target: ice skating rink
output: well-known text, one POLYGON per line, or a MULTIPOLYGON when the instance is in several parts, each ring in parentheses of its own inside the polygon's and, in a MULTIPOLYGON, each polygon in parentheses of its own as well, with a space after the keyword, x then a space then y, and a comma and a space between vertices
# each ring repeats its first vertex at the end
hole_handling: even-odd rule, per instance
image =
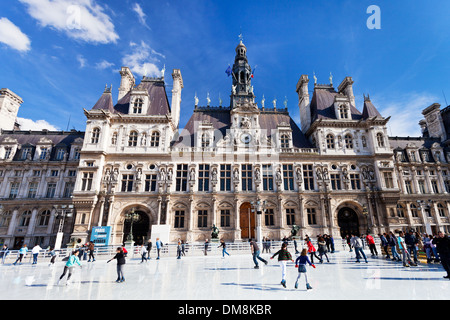
POLYGON ((233 255, 224 259, 220 256, 186 256, 179 260, 174 257, 164 257, 159 260, 153 259, 140 264, 140 258, 128 259, 125 268, 125 283, 116 283, 116 264, 115 260, 107 264, 105 259, 89 263, 83 260, 83 269, 76 267, 70 287, 65 285, 65 280, 58 286, 56 284, 63 270, 64 264, 60 259, 53 267, 48 267, 48 260, 41 259, 36 266, 31 266, 28 256, 22 265, 14 266, 10 264, 0 265, 0 299, 5 300, 26 300, 30 299, 63 300, 118 300, 135 299, 158 300, 241 300, 340 299, 398 299, 405 300, 448 299, 450 295, 450 281, 442 277, 446 274, 440 264, 427 265, 423 264, 417 267, 405 268, 398 262, 387 261, 383 258, 372 258, 368 255, 369 263, 355 263, 354 253, 340 251, 330 255, 330 263, 316 263, 317 269, 307 267, 309 281, 314 290, 306 291, 304 277, 300 281, 298 290, 293 288, 298 273, 293 263, 288 264, 287 281, 287 289, 280 286, 281 271, 276 259, 269 260, 270 255, 265 253, 261 255, 270 262, 267 266, 260 264, 260 269, 254 269, 254 265, 250 254, 233 255))

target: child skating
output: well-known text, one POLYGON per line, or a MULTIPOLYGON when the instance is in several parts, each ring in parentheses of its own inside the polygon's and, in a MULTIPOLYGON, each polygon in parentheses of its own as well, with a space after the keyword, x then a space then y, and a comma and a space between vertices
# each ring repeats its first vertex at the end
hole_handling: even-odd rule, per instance
POLYGON ((308 251, 307 249, 303 249, 300 256, 296 259, 295 263, 295 267, 298 268, 298 274, 297 279, 295 283, 295 289, 299 288, 298 287, 298 283, 303 273, 305 276, 306 285, 306 289, 308 290, 312 289, 308 281, 306 272, 306 265, 307 263, 314 268, 315 268, 315 266, 309 259, 307 255, 308 251))
POLYGON ((286 288, 286 274, 287 262, 290 261, 294 262, 291 255, 287 250, 287 243, 283 243, 281 249, 274 254, 270 259, 272 259, 276 256, 278 255, 278 261, 280 265, 282 273, 282 279, 281 283, 284 288, 286 288))
POLYGON ((66 264, 64 268, 63 274, 60 277, 57 283, 58 286, 66 274, 68 270, 68 272, 69 272, 67 280, 66 285, 70 285, 71 283, 70 279, 73 273, 73 272, 75 265, 76 264, 80 266, 81 269, 82 265, 78 257, 78 251, 73 251, 66 264))

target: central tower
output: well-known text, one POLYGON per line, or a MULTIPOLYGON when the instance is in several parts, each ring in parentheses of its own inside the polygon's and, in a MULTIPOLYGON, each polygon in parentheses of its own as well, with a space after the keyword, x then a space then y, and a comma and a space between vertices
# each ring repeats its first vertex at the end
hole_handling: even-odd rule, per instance
POLYGON ((253 87, 251 84, 252 70, 250 66, 246 55, 247 49, 241 40, 239 44, 236 48, 236 54, 235 59, 232 70, 233 79, 231 101, 230 105, 232 110, 241 106, 245 105, 248 107, 257 107, 254 104, 254 98, 253 87))

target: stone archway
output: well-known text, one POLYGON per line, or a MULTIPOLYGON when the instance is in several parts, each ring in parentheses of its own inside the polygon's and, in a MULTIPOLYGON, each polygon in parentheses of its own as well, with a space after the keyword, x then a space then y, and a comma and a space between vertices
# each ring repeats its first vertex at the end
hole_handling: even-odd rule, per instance
MULTIPOLYGON (((141 210, 135 210, 135 213, 138 214, 138 220, 133 221, 132 230, 132 234, 135 245, 140 245, 150 238, 151 234, 150 221, 149 217, 147 213, 141 210)), ((123 242, 125 242, 130 234, 131 228, 131 221, 125 219, 123 229, 123 242)))
POLYGON ((359 225, 360 227, 358 216, 355 210, 347 206, 343 206, 338 212, 337 216, 338 220, 338 224, 340 228, 341 237, 344 238, 348 235, 354 234, 359 236, 360 234, 359 225))

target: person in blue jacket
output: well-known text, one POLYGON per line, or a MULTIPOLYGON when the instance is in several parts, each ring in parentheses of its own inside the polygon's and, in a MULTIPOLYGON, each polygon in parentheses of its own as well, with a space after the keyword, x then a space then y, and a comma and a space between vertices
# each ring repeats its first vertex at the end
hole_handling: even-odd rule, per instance
POLYGON ((16 265, 18 261, 20 266, 22 264, 22 260, 26 255, 28 251, 27 245, 25 244, 24 244, 21 249, 20 249, 18 253, 19 255, 17 259, 13 264, 16 265))
POLYGON ((300 256, 298 256, 295 262, 295 267, 298 268, 298 275, 297 279, 295 283, 295 289, 299 288, 298 287, 298 282, 300 279, 302 274, 304 274, 305 275, 306 285, 307 290, 313 289, 312 288, 309 283, 308 280, 306 273, 306 265, 307 263, 315 269, 315 265, 311 263, 307 255, 308 254, 308 250, 307 249, 303 249, 300 256))
POLYGON ((163 245, 160 239, 158 238, 157 237, 156 242, 157 254, 157 258, 155 259, 159 260, 160 258, 160 251, 163 246, 163 245))
POLYGON ((66 264, 64 267, 63 273, 60 277, 57 284, 58 286, 60 282, 63 279, 67 272, 68 271, 69 273, 67 279, 66 285, 70 285, 71 284, 70 279, 73 273, 74 268, 76 264, 77 264, 81 269, 82 265, 78 257, 79 251, 73 251, 66 264))

